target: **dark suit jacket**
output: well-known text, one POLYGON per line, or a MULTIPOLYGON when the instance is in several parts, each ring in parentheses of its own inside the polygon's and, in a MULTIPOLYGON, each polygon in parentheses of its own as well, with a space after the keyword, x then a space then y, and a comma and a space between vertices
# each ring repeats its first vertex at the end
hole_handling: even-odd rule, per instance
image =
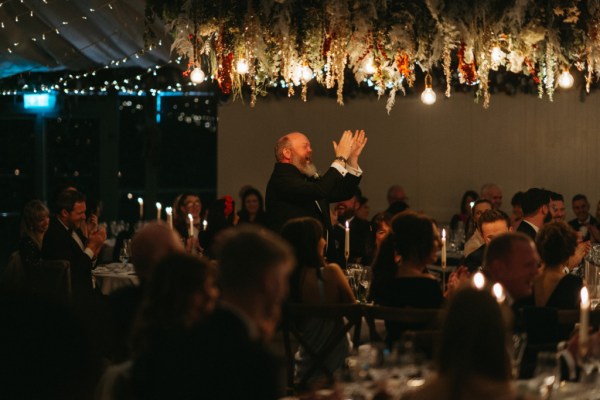
POLYGON ((522 220, 517 229, 517 232, 519 232, 523 233, 528 236, 535 242, 536 234, 537 234, 533 227, 529 225, 530 224, 524 221, 526 220, 522 220))
MULTIPOLYGON (((569 226, 570 225, 577 233, 582 225, 584 224, 581 224, 577 218, 574 219, 568 222, 569 226)), ((597 224, 597 220, 592 216, 590 216, 590 225, 592 225, 596 226, 597 224)), ((583 236, 583 241, 587 241, 590 240, 590 234, 588 229, 588 232, 584 238, 583 236)))
POLYGON ((266 207, 268 226, 276 232, 280 231, 285 222, 295 217, 313 217, 322 222, 329 235, 327 255, 335 255, 335 246, 333 246, 333 232, 329 210, 329 203, 347 200, 355 193, 361 178, 348 173, 344 177, 336 168, 330 167, 324 175, 316 179, 306 177, 294 165, 286 163, 276 163, 266 189, 266 207))
MULTIPOLYGON (((58 219, 52 218, 50 222, 48 230, 45 235, 42 246, 42 258, 46 260, 66 260, 70 262, 72 289, 72 297, 75 302, 88 300, 91 298, 93 291, 91 273, 92 265, 92 261, 88 255, 84 252, 58 219)), ((84 245, 87 243, 83 240, 84 245)))
POLYGON ((250 399, 263 400, 276 399, 283 396, 284 368, 273 354, 262 344, 250 338, 246 325, 236 314, 226 308, 217 308, 207 320, 193 329, 190 338, 190 343, 187 347, 181 375, 183 379, 182 386, 184 390, 183 398, 212 399, 250 399))

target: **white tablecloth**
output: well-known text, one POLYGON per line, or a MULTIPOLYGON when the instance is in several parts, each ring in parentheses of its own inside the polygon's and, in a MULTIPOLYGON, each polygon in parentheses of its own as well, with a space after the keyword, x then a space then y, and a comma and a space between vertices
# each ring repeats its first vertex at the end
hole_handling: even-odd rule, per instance
POLYGON ((134 285, 139 285, 139 279, 135 272, 132 264, 123 265, 122 263, 113 263, 109 264, 101 265, 93 269, 92 273, 96 280, 96 284, 104 295, 108 295, 119 288, 134 285))

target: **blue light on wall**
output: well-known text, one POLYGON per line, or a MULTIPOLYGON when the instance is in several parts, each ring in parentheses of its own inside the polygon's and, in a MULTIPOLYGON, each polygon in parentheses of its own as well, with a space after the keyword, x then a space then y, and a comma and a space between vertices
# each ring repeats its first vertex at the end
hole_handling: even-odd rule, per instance
POLYGON ((39 94, 35 93, 33 94, 24 94, 24 108, 34 111, 39 109, 39 111, 53 109, 56 103, 56 96, 51 94, 45 93, 41 93, 39 94))

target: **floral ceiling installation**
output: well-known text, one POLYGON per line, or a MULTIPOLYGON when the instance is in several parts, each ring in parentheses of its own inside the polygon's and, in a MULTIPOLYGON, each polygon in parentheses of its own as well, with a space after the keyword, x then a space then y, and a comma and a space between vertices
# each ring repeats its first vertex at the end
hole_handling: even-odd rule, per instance
POLYGON ((477 86, 477 99, 486 108, 490 105, 489 71, 501 69, 526 76, 537 84, 540 98, 546 96, 552 101, 558 76, 566 71, 582 71, 586 78, 586 89, 600 74, 600 0, 330 0, 211 0, 147 0, 146 16, 149 24, 157 18, 163 19, 174 38, 172 52, 189 61, 188 74, 197 67, 215 79, 223 92, 239 95, 245 85, 251 90, 251 105, 272 86, 285 86, 292 97, 299 89, 301 98, 306 101, 308 81, 314 80, 330 89, 337 89, 337 103, 343 104, 344 71, 348 68, 358 83, 366 81, 374 87, 379 96, 388 96, 387 109, 392 108, 396 94, 415 84, 415 67, 428 72, 434 67, 443 69, 445 77, 445 96, 451 97, 452 78, 458 76, 460 84, 477 86))

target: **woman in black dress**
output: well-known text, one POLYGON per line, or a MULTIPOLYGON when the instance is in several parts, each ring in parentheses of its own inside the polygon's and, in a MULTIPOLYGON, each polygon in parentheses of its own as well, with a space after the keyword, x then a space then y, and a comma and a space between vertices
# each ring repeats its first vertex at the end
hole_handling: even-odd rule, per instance
POLYGON ((38 279, 42 262, 41 249, 43 239, 49 225, 49 211, 42 201, 38 200, 32 200, 25 205, 23 209, 20 228, 20 232, 19 253, 25 274, 25 282, 26 286, 29 290, 36 291, 38 279))
MULTIPOLYGON (((429 308, 438 308, 442 306, 443 300, 443 295, 439 282, 427 270, 427 265, 435 262, 440 240, 438 232, 433 222, 429 217, 410 211, 406 211, 396 215, 392 220, 391 230, 383 242, 376 260, 373 266, 373 280, 371 288, 371 296, 375 303, 385 306, 400 307, 429 308)), ((390 343, 400 339, 404 330, 419 328, 391 322, 385 322, 388 335, 387 340, 390 343)))

